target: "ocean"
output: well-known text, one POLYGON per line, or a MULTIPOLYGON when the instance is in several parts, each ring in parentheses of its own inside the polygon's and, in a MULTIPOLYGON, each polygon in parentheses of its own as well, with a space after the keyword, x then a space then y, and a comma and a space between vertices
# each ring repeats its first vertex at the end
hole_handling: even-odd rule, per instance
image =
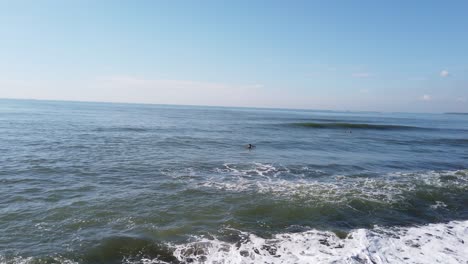
POLYGON ((17 100, 0 100, 0 263, 348 263, 468 263, 468 115, 359 112, 129 104, 17 100), (255 144, 255 148, 247 149, 246 144, 255 144))

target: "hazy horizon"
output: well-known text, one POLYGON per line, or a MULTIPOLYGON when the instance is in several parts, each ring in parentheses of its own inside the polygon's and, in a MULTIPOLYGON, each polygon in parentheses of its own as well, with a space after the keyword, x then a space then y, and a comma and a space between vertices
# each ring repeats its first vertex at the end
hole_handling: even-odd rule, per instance
POLYGON ((0 98, 0 100, 27 101, 53 102, 64 103, 85 103, 94 104, 118 104, 141 105, 168 106, 181 107, 197 107, 204 108, 202 107, 213 108, 230 108, 237 109, 235 108, 246 109, 272 110, 299 111, 326 112, 337 113, 344 113, 348 112, 353 113, 369 113, 396 114, 400 113, 415 114, 468 114, 468 112, 455 112, 451 111, 445 112, 425 112, 397 111, 389 111, 367 110, 332 109, 306 108, 296 108, 274 107, 265 107, 247 106, 225 105, 213 105, 191 104, 176 104, 154 103, 125 102, 123 101, 92 101, 72 100, 50 99, 17 98, 0 98))

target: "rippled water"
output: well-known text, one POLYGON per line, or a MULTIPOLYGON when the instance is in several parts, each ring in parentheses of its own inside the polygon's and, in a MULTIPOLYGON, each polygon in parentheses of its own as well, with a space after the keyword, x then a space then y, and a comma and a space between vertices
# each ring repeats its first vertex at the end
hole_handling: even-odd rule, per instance
POLYGON ((434 259, 447 263, 466 263, 468 235, 468 116, 443 114, 364 113, 232 108, 7 100, 0 101, 0 263, 302 263, 431 263, 434 259), (257 145, 252 151, 244 147, 248 143, 257 145))

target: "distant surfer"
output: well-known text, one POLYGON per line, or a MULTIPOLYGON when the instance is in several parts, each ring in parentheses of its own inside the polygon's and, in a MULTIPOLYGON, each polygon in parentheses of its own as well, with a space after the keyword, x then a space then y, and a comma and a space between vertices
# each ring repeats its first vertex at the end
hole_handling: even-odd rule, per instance
POLYGON ((252 149, 256 148, 256 146, 252 144, 248 144, 247 147, 247 149, 252 149))

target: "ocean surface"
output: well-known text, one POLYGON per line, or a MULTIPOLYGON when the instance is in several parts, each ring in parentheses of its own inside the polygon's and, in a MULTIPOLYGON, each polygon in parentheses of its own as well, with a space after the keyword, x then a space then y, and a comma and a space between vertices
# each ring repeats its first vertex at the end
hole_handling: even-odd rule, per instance
POLYGON ((0 100, 0 263, 468 263, 468 115, 348 112, 97 103, 14 100, 0 100), (245 147, 249 143, 257 146, 250 150, 245 147))

